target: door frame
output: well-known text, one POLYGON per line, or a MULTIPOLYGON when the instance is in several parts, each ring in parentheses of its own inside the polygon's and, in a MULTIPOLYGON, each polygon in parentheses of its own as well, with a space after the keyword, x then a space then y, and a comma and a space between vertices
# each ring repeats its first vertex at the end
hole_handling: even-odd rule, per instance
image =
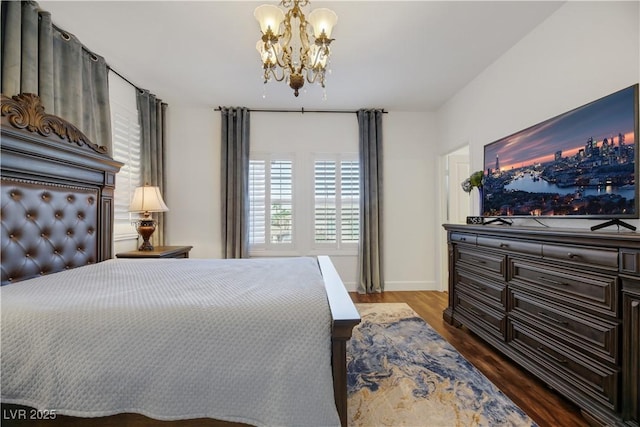
POLYGON ((448 291, 448 256, 447 235, 442 225, 446 223, 464 223, 463 219, 471 215, 472 203, 472 198, 462 192, 459 184, 470 176, 470 148, 468 143, 455 150, 440 156, 438 164, 439 188, 439 194, 440 206, 435 235, 438 240, 437 262, 438 268, 437 281, 440 291, 448 291))

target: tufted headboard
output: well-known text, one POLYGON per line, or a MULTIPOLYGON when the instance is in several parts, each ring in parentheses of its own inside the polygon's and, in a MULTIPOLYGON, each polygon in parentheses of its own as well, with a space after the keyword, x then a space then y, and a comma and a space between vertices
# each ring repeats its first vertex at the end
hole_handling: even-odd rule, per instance
POLYGON ((0 172, 2 189, 0 194, 1 212, 1 283, 4 285, 37 276, 102 261, 112 257, 113 223, 113 192, 115 185, 115 176, 122 164, 109 157, 105 148, 95 145, 76 127, 62 119, 46 113, 38 97, 32 94, 21 94, 11 98, 1 95, 1 143, 0 172))

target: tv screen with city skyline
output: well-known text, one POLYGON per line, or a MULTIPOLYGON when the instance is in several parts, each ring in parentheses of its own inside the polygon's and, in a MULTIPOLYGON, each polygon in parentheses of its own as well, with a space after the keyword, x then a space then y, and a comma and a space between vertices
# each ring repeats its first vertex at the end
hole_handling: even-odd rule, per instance
POLYGON ((483 217, 533 216, 583 217, 588 218, 638 218, 638 189, 636 183, 638 168, 637 156, 638 128, 638 84, 637 84, 484 146, 484 177, 482 191, 483 217))

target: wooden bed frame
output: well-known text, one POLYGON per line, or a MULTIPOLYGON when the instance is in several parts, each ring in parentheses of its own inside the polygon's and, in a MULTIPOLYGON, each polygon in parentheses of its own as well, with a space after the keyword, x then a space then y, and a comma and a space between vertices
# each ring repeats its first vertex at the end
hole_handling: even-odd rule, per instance
MULTIPOLYGON (((32 94, 21 94, 11 98, 1 95, 1 125, 2 233, 1 238, 2 256, 2 286, 43 274, 50 274, 66 269, 103 261, 113 257, 113 195, 116 174, 122 165, 108 156, 105 148, 95 145, 73 125, 60 118, 46 113, 38 97, 32 94)), ((338 274, 327 256, 319 256, 318 261, 324 280, 332 317, 332 366, 335 401, 342 425, 347 426, 347 396, 346 345, 351 336, 353 327, 360 322, 360 317, 338 274)), ((58 417, 54 420, 40 420, 42 425, 51 426, 57 421, 65 425, 133 425, 149 425, 150 420, 138 414, 120 414, 105 418, 84 418, 58 417)), ((206 420, 205 425, 235 425, 214 420, 206 420)), ((192 425, 193 420, 186 420, 180 425, 192 425)), ((203 419, 195 424, 203 426, 203 419)))

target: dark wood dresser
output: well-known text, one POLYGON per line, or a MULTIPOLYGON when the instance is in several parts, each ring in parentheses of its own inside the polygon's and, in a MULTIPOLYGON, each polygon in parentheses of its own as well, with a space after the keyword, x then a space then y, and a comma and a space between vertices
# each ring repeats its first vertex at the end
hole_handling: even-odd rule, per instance
POLYGON ((599 232, 554 228, 481 225, 445 225, 448 235, 449 273, 449 305, 443 315, 447 322, 466 327, 580 407, 585 417, 595 424, 639 427, 640 418, 640 234, 629 232, 599 232))

